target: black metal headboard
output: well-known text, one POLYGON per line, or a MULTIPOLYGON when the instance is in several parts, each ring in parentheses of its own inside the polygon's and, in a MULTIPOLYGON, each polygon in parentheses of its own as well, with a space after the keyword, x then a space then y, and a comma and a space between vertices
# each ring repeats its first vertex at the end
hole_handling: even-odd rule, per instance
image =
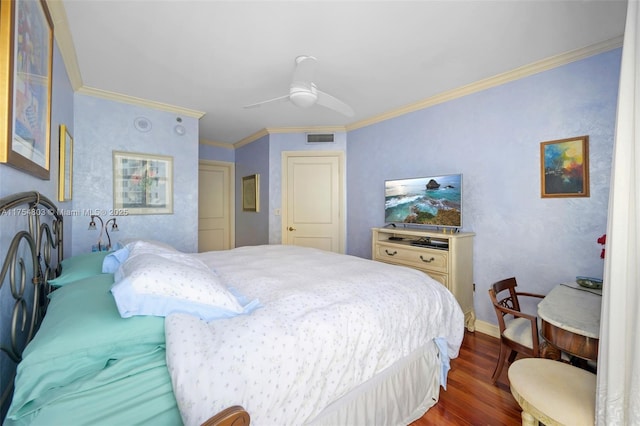
POLYGON ((1 415, 0 419, 4 419, 12 394, 16 367, 22 357, 22 352, 37 330, 46 310, 50 288, 47 281, 59 275, 63 252, 63 217, 54 203, 38 192, 23 192, 0 198, 0 259, 2 259, 0 274, 0 398, 1 415))

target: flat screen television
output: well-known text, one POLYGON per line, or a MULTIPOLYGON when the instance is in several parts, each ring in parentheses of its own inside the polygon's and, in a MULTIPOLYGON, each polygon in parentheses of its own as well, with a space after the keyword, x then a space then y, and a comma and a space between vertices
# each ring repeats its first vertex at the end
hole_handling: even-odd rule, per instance
POLYGON ((400 224, 439 228, 443 227, 462 228, 462 174, 452 174, 450 175, 434 176, 389 180, 385 180, 385 224, 400 224))

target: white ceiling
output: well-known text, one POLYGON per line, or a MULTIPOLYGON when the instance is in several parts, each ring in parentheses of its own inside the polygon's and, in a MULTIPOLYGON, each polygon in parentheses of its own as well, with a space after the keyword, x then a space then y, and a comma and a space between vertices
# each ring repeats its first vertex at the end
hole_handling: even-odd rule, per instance
POLYGON ((235 143, 266 128, 331 126, 348 126, 424 100, 439 94, 560 54, 618 38, 623 35, 626 1, 543 0, 391 1, 320 1, 108 0, 63 0, 82 87, 101 90, 203 112, 200 122, 200 139, 219 143, 235 143), (297 55, 313 55, 319 60, 315 80, 317 87, 351 104, 356 116, 348 118, 320 106, 301 110, 290 103, 279 103, 246 110, 244 105, 287 94, 295 61, 297 55))

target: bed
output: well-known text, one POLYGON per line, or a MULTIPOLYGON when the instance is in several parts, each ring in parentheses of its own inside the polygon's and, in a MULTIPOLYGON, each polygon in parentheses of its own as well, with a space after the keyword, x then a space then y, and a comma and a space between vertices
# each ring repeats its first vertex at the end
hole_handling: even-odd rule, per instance
MULTIPOLYGON (((23 352, 18 350, 14 357, 18 362, 12 400, 4 424, 176 424, 199 425, 234 405, 250 412, 252 425, 407 424, 419 418, 437 402, 441 386, 445 386, 449 360, 457 356, 463 335, 464 316, 454 297, 441 285, 419 271, 304 247, 277 245, 244 247, 223 251, 187 255, 156 241, 133 240, 112 253, 84 253, 62 260, 45 249, 37 249, 36 263, 40 264, 44 253, 49 253, 46 268, 36 267, 37 286, 42 295, 36 302, 46 313, 23 352)), ((50 246, 62 253, 62 216, 54 216, 50 246)))

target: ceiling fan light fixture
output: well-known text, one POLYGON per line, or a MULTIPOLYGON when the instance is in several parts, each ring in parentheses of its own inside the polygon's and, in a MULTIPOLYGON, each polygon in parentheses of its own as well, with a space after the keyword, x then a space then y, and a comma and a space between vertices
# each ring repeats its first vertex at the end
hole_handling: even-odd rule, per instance
POLYGON ((313 80, 314 71, 316 66, 316 58, 312 56, 300 56, 296 58, 296 65, 288 94, 256 103, 245 105, 244 108, 251 108, 274 102, 288 101, 300 108, 308 108, 315 105, 319 105, 332 110, 349 117, 354 116, 354 112, 351 107, 339 99, 325 92, 318 90, 313 80))
POLYGON ((310 89, 304 88, 294 88, 291 87, 289 99, 295 105, 302 108, 307 108, 313 106, 317 102, 318 96, 316 91, 314 87, 310 89))

